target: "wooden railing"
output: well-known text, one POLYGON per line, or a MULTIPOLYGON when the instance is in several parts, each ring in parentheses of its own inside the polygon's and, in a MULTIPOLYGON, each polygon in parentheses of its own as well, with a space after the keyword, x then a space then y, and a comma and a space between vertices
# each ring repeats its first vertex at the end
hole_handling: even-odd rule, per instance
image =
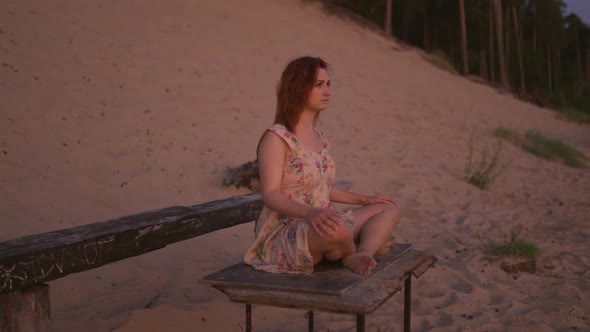
MULTIPOLYGON (((17 316, 22 314, 9 307, 9 303, 22 302, 25 297, 30 298, 26 291, 36 289, 45 282, 64 277, 70 274, 97 268, 103 265, 163 248, 169 244, 255 220, 259 215, 263 205, 260 194, 249 194, 192 206, 177 206, 131 215, 116 219, 14 239, 0 243, 0 310, 0 332, 13 331, 18 324, 9 321, 32 319, 17 316)), ((41 298, 48 297, 47 286, 41 298)), ((17 309, 24 309, 22 305, 17 305, 17 309)), ((21 321, 19 330, 23 330, 21 321)))

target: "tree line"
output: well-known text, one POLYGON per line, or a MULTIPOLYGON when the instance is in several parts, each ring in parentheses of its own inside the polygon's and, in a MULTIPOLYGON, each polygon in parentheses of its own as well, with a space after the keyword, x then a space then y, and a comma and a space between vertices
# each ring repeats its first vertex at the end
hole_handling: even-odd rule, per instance
POLYGON ((361 0, 332 0, 329 2, 354 12, 379 25, 388 33, 407 43, 421 48, 430 53, 442 54, 449 64, 465 75, 476 75, 492 84, 514 91, 519 97, 543 106, 547 106, 563 110, 573 110, 590 114, 590 28, 575 14, 565 15, 566 4, 561 0, 361 0))

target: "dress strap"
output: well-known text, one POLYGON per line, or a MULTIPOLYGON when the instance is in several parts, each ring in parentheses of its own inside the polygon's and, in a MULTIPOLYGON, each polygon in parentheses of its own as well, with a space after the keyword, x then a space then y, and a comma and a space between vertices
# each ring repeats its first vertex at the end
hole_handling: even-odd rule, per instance
POLYGON ((319 135, 321 139, 323 144, 323 148, 327 150, 330 148, 330 144, 329 143, 325 137, 323 132, 318 128, 316 128, 316 130, 319 135))
POLYGON ((267 129, 270 131, 274 133, 283 139, 288 145, 292 152, 295 152, 299 150, 299 143, 296 138, 284 125, 279 124, 275 124, 269 128, 267 129))

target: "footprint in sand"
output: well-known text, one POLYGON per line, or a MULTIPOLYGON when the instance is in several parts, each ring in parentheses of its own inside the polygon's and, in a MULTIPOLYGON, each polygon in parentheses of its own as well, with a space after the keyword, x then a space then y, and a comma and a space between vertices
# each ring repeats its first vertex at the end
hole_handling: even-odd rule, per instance
POLYGON ((442 288, 437 285, 433 284, 429 284, 425 285, 420 289, 418 295, 422 298, 426 298, 431 299, 438 298, 444 296, 447 292, 447 290, 442 288))
POLYGON ((418 326, 419 326, 418 331, 427 331, 434 330, 439 331, 441 327, 448 327, 453 325, 454 321, 451 315, 439 311, 434 317, 430 317, 430 319, 426 319, 420 322, 418 326))
POLYGON ((428 331, 432 330, 437 327, 437 326, 433 324, 428 320, 424 320, 419 323, 419 327, 418 330, 421 331, 428 331))
POLYGON ((473 290, 473 285, 459 278, 453 280, 450 286, 451 288, 452 289, 458 292, 465 294, 470 294, 473 290))
MULTIPOLYGON (((434 297, 434 294, 431 294, 432 297, 419 301, 415 301, 412 309, 413 315, 418 316, 429 316, 441 310, 457 303, 458 299, 455 292, 443 292, 443 294, 435 294, 439 296, 434 297)), ((424 297, 429 297, 427 293, 421 296, 424 297)))
POLYGON ((460 216, 455 220, 455 224, 458 225, 463 225, 467 218, 467 216, 463 215, 460 216))
POLYGON ((404 182, 392 180, 390 181, 389 181, 385 184, 385 188, 388 192, 392 192, 393 193, 398 192, 406 186, 404 182))
POLYGON ((499 305, 505 302, 505 297, 503 296, 495 295, 491 295, 490 298, 489 304, 492 305, 499 305))
POLYGON ((435 324, 438 327, 447 327, 453 325, 454 321, 451 315, 443 312, 438 315, 438 318, 435 324))

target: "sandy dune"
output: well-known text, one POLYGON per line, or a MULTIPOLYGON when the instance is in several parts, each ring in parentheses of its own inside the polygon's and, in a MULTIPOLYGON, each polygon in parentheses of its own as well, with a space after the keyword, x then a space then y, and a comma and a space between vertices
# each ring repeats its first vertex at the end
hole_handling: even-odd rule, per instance
MULTIPOLYGON (((393 195, 402 209, 402 221, 395 233, 395 241, 414 243, 414 247, 435 253, 440 262, 415 284, 412 322, 417 331, 521 331, 590 330, 590 259, 588 255, 590 207, 590 173, 539 159, 505 143, 503 154, 508 164, 489 191, 483 192, 463 181, 469 135, 475 130, 478 147, 495 145, 493 130, 502 125, 522 133, 533 128, 568 143, 590 156, 590 128, 557 120, 553 113, 430 65, 417 50, 400 45, 346 19, 325 13, 320 6, 295 0, 157 1, 47 1, 3 0, 0 4, 0 209, 4 221, 0 225, 0 240, 85 224, 172 205, 192 205, 248 192, 221 186, 223 169, 254 159, 256 141, 274 117, 274 86, 284 65, 296 55, 320 55, 333 65, 332 105, 321 118, 321 126, 331 142, 339 180, 350 182, 352 191, 393 195), (537 273, 509 275, 485 260, 477 233, 492 238, 519 223, 526 228, 521 236, 541 247, 537 273)), ((179 243, 165 249, 51 282, 55 331, 242 331, 243 306, 229 302, 222 294, 197 281, 205 275, 240 260, 253 237, 251 223, 179 243)), ((255 331, 301 331, 307 326, 302 311, 255 306, 255 331)), ((402 296, 395 296, 367 319, 368 331, 397 331, 402 321, 402 296)), ((319 331, 353 331, 353 316, 319 313, 315 322, 319 331)))

